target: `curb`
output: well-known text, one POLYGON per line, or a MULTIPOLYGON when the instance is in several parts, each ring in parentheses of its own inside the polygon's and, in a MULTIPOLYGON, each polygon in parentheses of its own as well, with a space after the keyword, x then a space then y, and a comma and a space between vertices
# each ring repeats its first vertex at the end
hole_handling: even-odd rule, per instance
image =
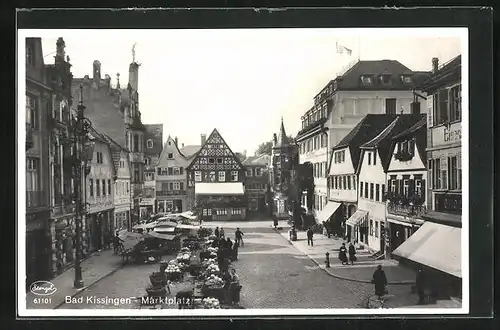
MULTIPOLYGON (((98 279, 92 283, 84 287, 73 294, 71 295, 71 299, 72 298, 81 293, 85 291, 101 281, 102 280, 112 275, 119 270, 125 266, 126 265, 120 264, 120 266, 114 269, 108 273, 98 279)), ((66 303, 65 302, 64 299, 62 302, 58 304, 53 308, 54 310, 59 308, 66 303)))
MULTIPOLYGON (((307 254, 297 248, 293 242, 283 236, 279 231, 275 229, 276 232, 285 240, 291 245, 295 247, 298 251, 309 257, 310 261, 311 260, 318 266, 328 274, 333 277, 342 280, 360 283, 363 283, 372 284, 370 280, 363 280, 350 278, 337 275, 328 270, 328 268, 323 268, 321 264, 307 254)), ((414 284, 415 282, 416 281, 408 280, 400 280, 402 281, 398 281, 388 282, 388 285, 401 285, 414 284)))

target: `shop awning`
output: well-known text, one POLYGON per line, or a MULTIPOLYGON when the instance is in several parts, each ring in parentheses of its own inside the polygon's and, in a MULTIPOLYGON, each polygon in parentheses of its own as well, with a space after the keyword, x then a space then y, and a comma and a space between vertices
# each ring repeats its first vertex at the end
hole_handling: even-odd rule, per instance
POLYGON ((461 228, 454 227, 430 222, 425 222, 420 228, 393 252, 394 255, 399 256, 429 267, 439 270, 457 277, 462 278, 461 269, 461 228))
POLYGON ((341 205, 341 203, 340 203, 329 201, 325 206, 317 215, 317 220, 321 223, 324 221, 328 220, 336 211, 341 205))
POLYGON ((176 228, 175 227, 171 227, 165 226, 167 227, 156 227, 152 230, 155 232, 160 233, 174 233, 176 228))
POLYGON ((171 240, 175 239, 176 235, 169 234, 165 234, 156 232, 152 231, 154 232, 150 232, 145 236, 148 237, 148 236, 152 237, 167 240, 171 240))
POLYGON ((242 182, 216 182, 214 183, 195 183, 195 194, 198 195, 244 195, 244 188, 242 182))
POLYGON ((364 220, 368 213, 367 211, 359 210, 358 210, 346 221, 346 225, 353 227, 357 226, 364 220))

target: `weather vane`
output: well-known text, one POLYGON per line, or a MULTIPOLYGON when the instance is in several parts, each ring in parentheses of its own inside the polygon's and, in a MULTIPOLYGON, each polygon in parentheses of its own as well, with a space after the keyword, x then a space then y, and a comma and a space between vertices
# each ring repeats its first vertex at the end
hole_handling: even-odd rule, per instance
POLYGON ((132 48, 133 62, 135 62, 135 51, 136 43, 134 43, 132 48))

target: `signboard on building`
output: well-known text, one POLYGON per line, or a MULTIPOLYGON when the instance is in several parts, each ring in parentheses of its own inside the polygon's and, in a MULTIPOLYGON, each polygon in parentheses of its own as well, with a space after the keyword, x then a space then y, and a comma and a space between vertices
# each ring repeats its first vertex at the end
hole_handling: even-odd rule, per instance
POLYGON ((435 146, 453 144, 461 142, 462 131, 461 130, 461 122, 457 122, 450 125, 449 127, 445 126, 439 126, 435 128, 432 128, 432 146, 435 147, 435 146))
POLYGON ((449 213, 462 215, 462 194, 451 194, 439 193, 441 194, 435 193, 435 211, 449 213))

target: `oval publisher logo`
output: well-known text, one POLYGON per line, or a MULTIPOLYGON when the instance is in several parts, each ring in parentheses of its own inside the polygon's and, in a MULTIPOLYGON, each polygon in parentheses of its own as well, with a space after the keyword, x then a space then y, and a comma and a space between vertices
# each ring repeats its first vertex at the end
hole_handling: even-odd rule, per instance
POLYGON ((47 296, 54 294, 57 290, 57 289, 54 284, 48 281, 36 281, 30 285, 30 291, 34 294, 36 295, 47 296))

